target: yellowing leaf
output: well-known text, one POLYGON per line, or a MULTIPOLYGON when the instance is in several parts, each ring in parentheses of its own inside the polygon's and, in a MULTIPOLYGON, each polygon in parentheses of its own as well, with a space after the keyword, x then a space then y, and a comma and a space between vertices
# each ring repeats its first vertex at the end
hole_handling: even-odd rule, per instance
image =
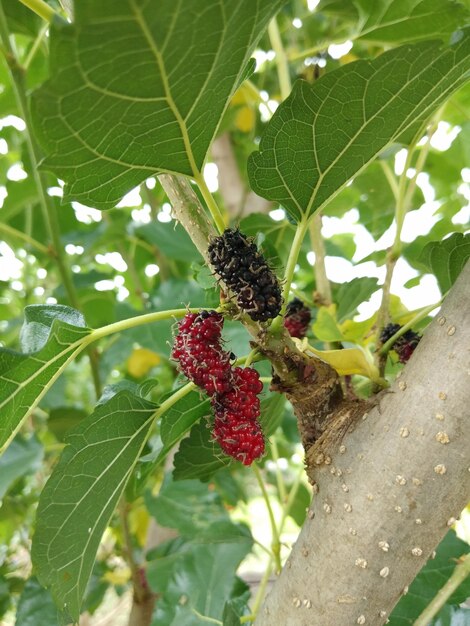
POLYGON ((125 567, 120 568, 113 571, 107 571, 104 575, 102 579, 114 585, 124 585, 129 581, 131 576, 131 572, 129 568, 125 566, 125 567))
POLYGON ((236 91, 231 100, 231 105, 246 105, 250 101, 249 92, 243 83, 237 91, 236 91))
POLYGON ((235 118, 235 124, 238 129, 243 132, 248 132, 253 129, 255 123, 256 117, 254 109, 250 106, 242 106, 238 111, 235 118))
POLYGON ((313 331, 317 338, 322 341, 332 342, 333 341, 342 341, 344 338, 336 320, 336 305, 331 305, 328 307, 321 307, 318 312, 317 318, 313 326, 313 331))
POLYGON ((150 517, 148 511, 142 502, 140 505, 130 511, 129 516, 129 523, 132 534, 136 536, 139 545, 143 547, 145 545, 150 517))
POLYGON ((356 343, 362 340, 364 340, 367 344, 369 340, 375 339, 375 335, 371 331, 376 321, 376 314, 365 320, 358 322, 348 319, 339 326, 345 340, 351 342, 356 343))
POLYGON ((333 350, 323 351, 317 350, 309 345, 306 351, 312 353, 333 367, 339 375, 349 375, 358 374, 369 378, 375 381, 380 378, 378 369, 375 365, 371 353, 360 346, 339 350, 333 350))
POLYGON ((159 364, 161 360, 159 355, 149 349, 143 348, 136 348, 132 353, 127 362, 127 370, 132 377, 140 378, 148 374, 151 368, 159 364))

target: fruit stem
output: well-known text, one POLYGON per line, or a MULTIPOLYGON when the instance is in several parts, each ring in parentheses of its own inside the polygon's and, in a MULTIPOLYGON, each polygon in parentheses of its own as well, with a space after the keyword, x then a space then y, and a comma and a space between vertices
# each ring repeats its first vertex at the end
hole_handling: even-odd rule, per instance
POLYGON ((327 277, 325 265, 325 258, 326 254, 324 241, 321 233, 322 223, 322 216, 319 211, 312 218, 309 225, 309 230, 312 250, 315 254, 315 263, 314 267, 315 279, 315 288, 322 305, 328 306, 332 301, 331 285, 327 277))
POLYGON ((271 331, 277 331, 283 326, 283 320, 287 307, 292 283, 301 247, 306 233, 308 229, 308 220, 306 216, 303 216, 301 220, 297 225, 295 234, 286 267, 284 279, 283 298, 283 304, 280 314, 273 322, 270 327, 271 331))
POLYGON ((226 227, 225 221, 219 208, 214 198, 207 185, 204 177, 202 173, 198 172, 194 179, 199 188, 213 219, 219 233, 223 233, 226 227))

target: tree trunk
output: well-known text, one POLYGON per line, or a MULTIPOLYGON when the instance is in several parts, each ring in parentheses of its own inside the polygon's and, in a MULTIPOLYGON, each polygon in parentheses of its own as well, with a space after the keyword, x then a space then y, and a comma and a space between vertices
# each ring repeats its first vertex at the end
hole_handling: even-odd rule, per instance
POLYGON ((470 300, 470 263, 466 265, 436 318, 429 326, 413 357, 391 389, 334 448, 324 464, 317 467, 307 453, 309 474, 317 483, 317 492, 297 542, 279 578, 268 596, 256 622, 256 626, 288 625, 293 626, 346 626, 358 624, 377 626, 384 624, 394 606, 422 567, 470 498, 470 449, 468 432, 469 396, 470 300))

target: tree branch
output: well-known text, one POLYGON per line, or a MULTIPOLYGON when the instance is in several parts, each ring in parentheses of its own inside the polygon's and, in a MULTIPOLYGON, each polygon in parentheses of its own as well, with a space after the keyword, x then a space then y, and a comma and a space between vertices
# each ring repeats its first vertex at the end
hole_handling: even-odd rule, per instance
POLYGON ((413 357, 391 390, 384 393, 379 404, 373 408, 331 453, 330 463, 310 470, 318 489, 304 526, 285 567, 256 620, 256 626, 271 626, 274 621, 291 626, 323 626, 327 623, 342 626, 358 623, 376 626, 384 624, 394 606, 448 530, 449 519, 458 516, 468 501, 470 456, 466 426, 468 411, 468 352, 464 347, 470 345, 470 261, 447 297, 440 313, 428 328, 413 357))

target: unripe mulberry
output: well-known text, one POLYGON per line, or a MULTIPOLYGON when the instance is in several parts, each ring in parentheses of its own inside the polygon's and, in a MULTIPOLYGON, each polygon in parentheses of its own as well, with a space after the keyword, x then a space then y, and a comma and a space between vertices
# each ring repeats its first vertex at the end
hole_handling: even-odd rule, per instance
POLYGON ((264 453, 265 445, 263 434, 258 419, 260 415, 260 402, 258 396, 263 387, 257 371, 249 368, 233 368, 233 388, 226 393, 214 395, 211 401, 215 415, 213 434, 224 452, 245 465, 249 465, 264 453))
MULTIPOLYGON (((421 338, 419 334, 409 329, 393 343, 392 348, 397 354, 401 363, 406 363, 410 358, 418 344, 421 338)), ((385 343, 402 328, 399 324, 388 324, 382 331, 380 337, 381 343, 385 343)))
POLYGON ((300 299, 296 298, 288 304, 284 321, 284 325, 291 336, 301 339, 307 334, 310 322, 311 322, 311 311, 304 305, 300 299))
POLYGON ((188 313, 178 325, 178 334, 175 338, 172 354, 172 358, 178 362, 181 370, 187 378, 206 391, 210 395, 217 393, 223 393, 230 390, 232 386, 231 365, 230 361, 231 353, 223 351, 221 345, 221 334, 223 323, 223 317, 215 311, 203 311, 199 314, 188 313))
POLYGON ((213 239, 210 244, 208 250, 211 263, 215 270, 224 281, 227 286, 236 294, 238 306, 243 310, 255 321, 264 322, 277 316, 281 310, 282 298, 279 282, 255 244, 251 242, 239 230, 227 229, 223 234, 213 239))

